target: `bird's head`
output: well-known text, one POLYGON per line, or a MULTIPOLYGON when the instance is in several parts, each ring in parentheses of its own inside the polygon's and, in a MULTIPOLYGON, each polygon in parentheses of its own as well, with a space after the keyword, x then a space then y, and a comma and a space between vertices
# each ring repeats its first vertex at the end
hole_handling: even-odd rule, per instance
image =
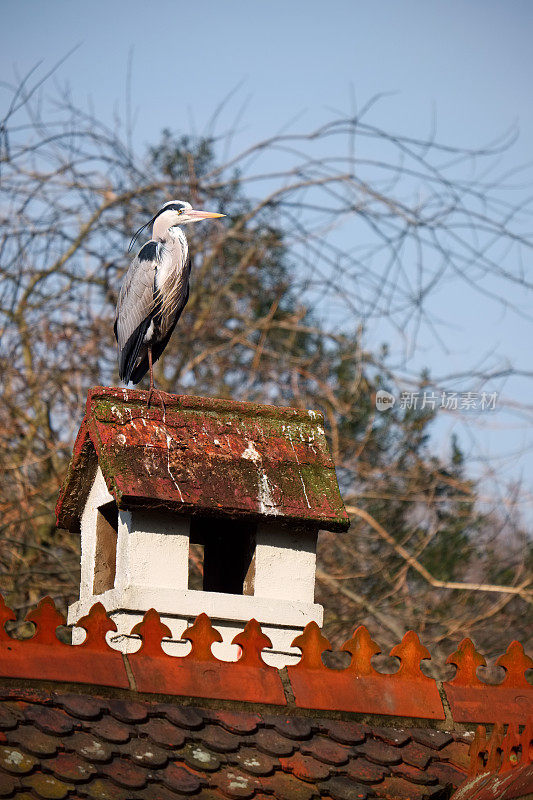
POLYGON ((174 200, 164 204, 151 220, 150 220, 137 231, 132 239, 128 250, 130 251, 138 237, 144 229, 153 224, 154 228, 153 238, 158 238, 159 233, 164 233, 170 228, 177 226, 202 220, 219 218, 226 216, 223 214, 193 209, 190 203, 184 201, 174 200))

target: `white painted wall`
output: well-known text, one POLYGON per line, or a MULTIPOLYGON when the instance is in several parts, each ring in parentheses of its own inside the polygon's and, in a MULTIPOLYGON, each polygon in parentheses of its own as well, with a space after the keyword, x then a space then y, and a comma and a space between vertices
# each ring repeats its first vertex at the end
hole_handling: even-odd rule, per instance
POLYGON ((132 585, 146 587, 148 591, 153 588, 173 588, 186 589, 188 585, 188 563, 190 518, 167 513, 136 510, 130 512, 120 510, 119 515, 117 550, 117 562, 115 584, 116 588, 125 588, 132 585))
POLYGON ((299 531, 291 532, 288 527, 273 523, 260 523, 257 528, 256 541, 255 583, 254 588, 254 596, 313 603, 315 583, 317 531, 299 531))
POLYGON ((93 585, 95 565, 96 535, 98 508, 110 502, 114 499, 108 490, 100 466, 98 468, 80 520, 81 536, 81 566, 80 589, 80 598, 93 597, 93 585))

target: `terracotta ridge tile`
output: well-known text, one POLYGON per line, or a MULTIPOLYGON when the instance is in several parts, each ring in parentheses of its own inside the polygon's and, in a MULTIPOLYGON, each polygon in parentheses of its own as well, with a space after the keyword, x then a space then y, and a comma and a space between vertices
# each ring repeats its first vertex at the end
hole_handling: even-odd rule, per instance
POLYGON ((371 638, 366 628, 362 625, 356 629, 352 638, 343 645, 342 649, 352 655, 350 666, 342 670, 335 670, 324 666, 321 656, 323 652, 331 650, 330 643, 321 633, 316 623, 312 621, 291 644, 302 650, 302 658, 297 664, 286 667, 297 706, 324 710, 328 709, 354 712, 437 719, 446 719, 436 682, 422 673, 419 661, 430 658, 429 651, 420 644, 416 633, 409 631, 400 643, 391 650, 391 654, 400 660, 399 670, 393 674, 378 673, 371 663, 372 656, 380 652, 380 648, 371 638))
MULTIPOLYGON (((316 624, 311 622, 292 643, 303 651, 299 662, 286 668, 290 692, 284 690, 280 672, 263 661, 261 652, 272 644, 254 619, 232 641, 242 649, 237 662, 227 662, 214 657, 211 647, 221 636, 204 614, 182 635, 193 644, 188 656, 170 656, 161 649, 161 640, 169 631, 152 608, 132 631, 142 636, 141 650, 126 656, 109 646, 105 635, 116 627, 99 603, 77 623, 87 632, 84 642, 78 645, 66 645, 57 638, 56 629, 66 621, 48 597, 26 616, 37 627, 34 636, 25 640, 12 639, 3 626, 15 616, 0 596, 0 676, 12 681, 60 682, 75 687, 58 692, 54 703, 76 721, 96 720, 108 709, 130 702, 149 703, 142 695, 196 697, 228 704, 226 709, 209 709, 209 714, 226 730, 239 733, 254 732, 262 718, 273 727, 279 726, 285 708, 290 721, 282 733, 290 738, 290 727, 310 725, 312 730, 319 730, 322 723, 310 713, 324 711, 370 715, 378 722, 381 717, 406 721, 411 727, 416 719, 445 720, 444 710, 437 682, 423 673, 419 664, 431 656, 412 630, 390 652, 400 663, 398 671, 390 675, 378 672, 371 661, 380 648, 361 625, 341 649, 351 654, 350 665, 341 671, 324 666, 321 655, 332 648, 316 624), (128 697, 97 698, 74 691, 77 684, 132 692, 125 665, 127 660, 139 692, 128 697), (275 713, 257 715, 256 708, 270 705, 275 713), (230 707, 232 702, 240 703, 238 712, 230 707), (304 712, 299 718, 295 714, 299 708, 304 712)), ((504 680, 498 685, 483 683, 476 670, 487 662, 467 638, 446 661, 456 666, 455 678, 442 684, 454 724, 497 723, 523 724, 533 703, 533 687, 525 677, 533 662, 519 642, 513 642, 495 662, 505 670, 504 680)), ((0 697, 37 698, 44 688, 0 686, 0 697)), ((16 724, 10 711, 3 710, 0 702, 0 732, 16 724)), ((386 721, 376 726, 377 736, 392 743, 394 734, 387 735, 386 721)), ((358 725, 355 721, 340 719, 337 740, 342 744, 341 724, 358 725)), ((431 734, 432 738, 443 742, 442 735, 431 734)), ((122 721, 139 723, 135 717, 122 721)), ((337 737, 330 725, 332 739, 337 737)), ((304 735, 296 731, 295 739, 304 735)))
POLYGON ((118 687, 128 689, 129 683, 121 653, 108 646, 105 635, 108 630, 116 630, 115 623, 108 617, 101 603, 95 604, 88 615, 77 622, 77 626, 86 629, 86 638, 81 645, 65 645, 56 637, 56 628, 66 622, 64 617, 58 612, 52 599, 48 597, 41 600, 36 609, 27 614, 26 619, 36 624, 36 632, 32 638, 24 640, 13 639, 4 630, 5 621, 15 618, 14 612, 8 608, 0 594, 0 676, 27 679, 59 681, 118 687))
POLYGON ((482 722, 489 723, 507 722, 524 723, 528 713, 527 709, 533 709, 533 686, 526 679, 525 672, 533 666, 533 659, 524 653, 524 648, 519 642, 513 641, 508 647, 506 653, 496 660, 496 664, 505 668, 505 676, 501 684, 488 684, 481 681, 477 675, 477 667, 487 665, 484 657, 477 652, 470 638, 464 638, 457 650, 447 658, 446 662, 456 666, 457 670, 453 679, 442 684, 446 694, 454 721, 468 723, 482 722))
POLYGON ((212 625, 206 614, 200 614, 193 625, 183 633, 182 638, 190 640, 193 648, 187 656, 179 657, 166 655, 161 646, 162 637, 171 635, 169 630, 161 621, 155 609, 150 609, 144 616, 143 621, 134 627, 132 632, 141 635, 143 641, 140 649, 127 657, 139 691, 265 703, 285 705, 286 700, 278 670, 267 665, 261 658, 261 649, 273 646, 254 619, 249 622, 242 633, 235 636, 232 643, 240 645, 242 655, 237 662, 221 661, 214 656, 211 650, 212 643, 221 641, 221 635, 212 625))

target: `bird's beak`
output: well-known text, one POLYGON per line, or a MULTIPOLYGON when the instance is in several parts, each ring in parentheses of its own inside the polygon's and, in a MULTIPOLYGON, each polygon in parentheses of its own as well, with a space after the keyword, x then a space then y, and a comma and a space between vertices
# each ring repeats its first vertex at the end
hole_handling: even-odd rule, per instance
POLYGON ((226 215, 218 213, 198 210, 191 209, 185 212, 186 221, 190 222, 194 222, 206 219, 211 219, 220 218, 226 216, 226 215))

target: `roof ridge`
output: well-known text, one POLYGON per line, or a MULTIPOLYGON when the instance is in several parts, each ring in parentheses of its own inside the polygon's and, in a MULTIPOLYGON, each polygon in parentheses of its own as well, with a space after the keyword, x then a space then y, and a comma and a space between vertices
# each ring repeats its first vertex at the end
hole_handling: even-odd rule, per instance
MULTIPOLYGON (((227 398, 206 397, 202 396, 185 394, 177 395, 158 390, 157 394, 162 396, 167 409, 175 408, 180 409, 211 411, 226 411, 238 413, 242 416, 268 416, 272 418, 292 420, 310 421, 324 423, 324 417, 321 411, 292 408, 294 407, 234 400, 227 398)), ((120 402, 146 407, 148 392, 144 390, 130 389, 118 387, 94 386, 89 389, 86 404, 86 414, 91 412, 94 402, 100 399, 114 399, 120 402)), ((155 404, 149 415, 163 415, 163 410, 155 404)))
POLYGON ((123 654, 109 645, 106 635, 117 627, 101 603, 95 604, 87 615, 76 623, 88 633, 83 643, 76 645, 65 644, 57 638, 56 629, 65 622, 51 598, 45 598, 25 617, 37 626, 36 635, 26 640, 14 639, 5 630, 5 623, 17 617, 0 596, 0 677, 55 681, 107 686, 160 694, 190 696, 320 710, 387 715, 391 717, 445 720, 445 711, 439 691, 443 691, 449 705, 452 723, 501 722, 524 724, 533 711, 533 686, 518 677, 528 669, 531 661, 514 641, 498 661, 508 671, 501 684, 488 684, 473 676, 468 662, 465 667, 456 651, 447 661, 458 666, 455 679, 442 683, 421 673, 420 662, 431 656, 413 631, 406 632, 401 644, 392 648, 391 654, 401 659, 402 665, 396 673, 384 674, 375 669, 369 659, 380 650, 362 625, 342 648, 352 654, 352 664, 341 670, 325 666, 321 654, 331 647, 315 623, 310 623, 292 644, 303 652, 300 662, 281 671, 265 663, 261 652, 272 644, 254 619, 232 641, 242 649, 236 662, 223 661, 211 652, 211 645, 221 637, 206 614, 201 614, 181 637, 192 642, 191 652, 185 656, 168 655, 160 645, 168 630, 154 609, 150 609, 131 633, 142 637, 142 647, 134 653, 123 654), (357 641, 364 643, 365 653, 356 659, 353 652, 357 641), (465 668, 471 678, 465 682, 460 674, 465 668), (286 687, 281 677, 286 674, 290 684, 286 687))

